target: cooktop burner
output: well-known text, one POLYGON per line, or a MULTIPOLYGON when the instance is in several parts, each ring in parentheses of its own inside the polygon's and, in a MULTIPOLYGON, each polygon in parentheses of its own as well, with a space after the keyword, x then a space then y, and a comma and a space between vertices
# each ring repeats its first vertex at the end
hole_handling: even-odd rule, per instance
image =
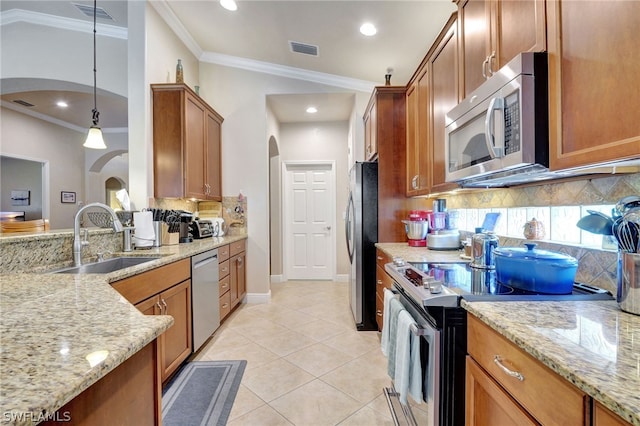
POLYGON ((450 307, 460 306, 460 300, 475 301, 541 301, 612 300, 613 296, 608 291, 580 283, 575 283, 571 294, 541 294, 512 287, 498 282, 494 271, 471 268, 468 263, 428 263, 412 262, 407 264, 400 260, 398 262, 385 265, 385 269, 393 278, 399 286, 403 289, 418 303, 425 307, 433 306, 450 307))
POLYGON ((484 270, 471 268, 468 263, 431 263, 411 262, 410 265, 424 274, 432 277, 457 294, 469 301, 490 300, 502 300, 504 297, 490 297, 494 296, 509 296, 509 301, 514 296, 523 296, 517 300, 603 300, 612 299, 611 293, 605 290, 580 283, 575 283, 572 293, 564 295, 553 295, 529 291, 516 288, 500 283, 496 278, 495 270, 484 270))

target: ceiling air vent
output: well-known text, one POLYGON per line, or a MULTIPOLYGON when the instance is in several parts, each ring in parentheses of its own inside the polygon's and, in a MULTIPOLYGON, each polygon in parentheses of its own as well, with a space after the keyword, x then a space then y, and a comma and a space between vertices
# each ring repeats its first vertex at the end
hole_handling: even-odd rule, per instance
POLYGON ((318 56, 318 46, 297 42, 289 41, 290 47, 292 52, 308 55, 314 56, 318 56))
MULTIPOLYGON (((81 4, 73 3, 73 5, 81 11, 85 15, 89 17, 93 18, 93 14, 94 10, 93 6, 81 4)), ((107 13, 104 9, 100 7, 96 7, 96 17, 102 19, 111 20, 109 21, 114 21, 113 17, 107 13)))
POLYGON ((21 100, 17 99, 19 100, 14 100, 12 101, 23 106, 30 108, 30 107, 34 107, 34 105, 30 103, 23 100, 21 100))

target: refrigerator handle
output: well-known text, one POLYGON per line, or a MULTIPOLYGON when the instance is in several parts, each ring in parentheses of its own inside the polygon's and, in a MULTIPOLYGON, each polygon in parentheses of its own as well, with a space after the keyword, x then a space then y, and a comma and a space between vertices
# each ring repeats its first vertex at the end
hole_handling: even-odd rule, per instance
POLYGON ((353 253, 352 239, 351 230, 351 222, 354 218, 352 213, 354 212, 354 204, 352 194, 350 192, 347 207, 345 225, 345 231, 346 241, 350 262, 353 263, 353 253))

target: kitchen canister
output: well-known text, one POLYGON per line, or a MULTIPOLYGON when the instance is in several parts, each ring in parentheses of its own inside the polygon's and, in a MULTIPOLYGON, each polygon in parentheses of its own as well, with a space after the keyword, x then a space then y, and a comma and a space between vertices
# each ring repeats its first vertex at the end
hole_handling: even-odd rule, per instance
POLYGON ((618 291, 617 300, 620 307, 623 311, 638 315, 640 315, 640 254, 623 252, 620 252, 620 267, 618 271, 619 275, 618 280, 618 291))

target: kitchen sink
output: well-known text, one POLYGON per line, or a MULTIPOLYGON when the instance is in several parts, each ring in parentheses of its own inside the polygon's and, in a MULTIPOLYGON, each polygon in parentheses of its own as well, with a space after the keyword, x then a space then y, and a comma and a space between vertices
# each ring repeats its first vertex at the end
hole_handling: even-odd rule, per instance
POLYGON ((123 269, 159 259, 161 257, 139 257, 127 256, 125 257, 114 257, 98 262, 84 264, 80 266, 67 267, 59 270, 53 271, 50 273, 79 274, 87 274, 92 273, 101 274, 105 274, 117 271, 123 269))

